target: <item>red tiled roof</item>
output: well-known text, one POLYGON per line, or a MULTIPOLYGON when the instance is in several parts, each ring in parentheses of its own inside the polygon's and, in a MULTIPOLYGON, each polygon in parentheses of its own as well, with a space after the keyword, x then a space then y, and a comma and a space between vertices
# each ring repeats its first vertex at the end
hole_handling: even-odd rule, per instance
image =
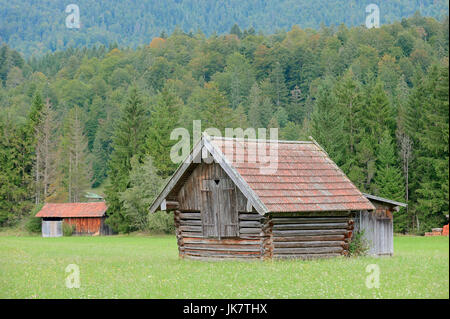
POLYGON ((93 202, 89 203, 49 203, 45 204, 41 210, 36 214, 36 217, 101 217, 106 213, 107 207, 105 202, 93 202))
POLYGON ((373 210, 374 206, 370 202, 357 188, 329 157, 327 153, 314 142, 265 141, 266 145, 256 140, 223 139, 214 137, 210 140, 217 148, 221 150, 225 157, 248 185, 253 190, 270 212, 297 212, 367 210, 373 210), (267 166, 272 161, 278 160, 276 170, 271 172, 260 168, 267 166), (266 156, 265 163, 261 162, 257 155, 260 148, 266 156), (278 153, 270 155, 269 147, 275 149, 278 153), (233 153, 229 153, 232 148, 233 153))

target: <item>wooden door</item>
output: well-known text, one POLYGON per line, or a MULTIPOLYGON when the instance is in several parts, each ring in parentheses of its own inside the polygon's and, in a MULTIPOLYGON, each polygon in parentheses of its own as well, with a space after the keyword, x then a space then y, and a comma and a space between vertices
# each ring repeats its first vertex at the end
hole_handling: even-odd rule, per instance
POLYGON ((212 237, 216 238, 231 237, 238 237, 239 235, 238 217, 236 197, 236 191, 234 183, 228 178, 219 178, 217 179, 211 179, 203 180, 202 191, 202 211, 203 233, 204 237, 212 237))
POLYGON ((42 223, 42 236, 45 237, 59 237, 63 235, 62 228, 62 221, 60 220, 43 220, 42 223))
POLYGON ((377 225, 376 229, 378 230, 377 237, 377 253, 380 255, 393 255, 393 224, 391 218, 378 218, 377 221, 377 225))
POLYGON ((378 216, 374 213, 365 211, 360 213, 359 230, 364 231, 364 235, 369 245, 369 249, 368 253, 371 255, 392 255, 394 251, 393 250, 393 223, 392 219, 388 217, 378 216))

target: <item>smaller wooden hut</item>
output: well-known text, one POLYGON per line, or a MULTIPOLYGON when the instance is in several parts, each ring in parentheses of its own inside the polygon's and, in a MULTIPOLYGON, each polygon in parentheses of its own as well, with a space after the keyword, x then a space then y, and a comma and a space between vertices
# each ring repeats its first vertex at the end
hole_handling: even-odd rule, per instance
POLYGON ((105 224, 107 207, 105 202, 93 202, 89 203, 46 203, 43 207, 35 216, 42 218, 42 237, 58 237, 63 235, 63 223, 67 223, 74 226, 74 235, 110 235, 112 232, 109 226, 105 224))
POLYGON ((364 231, 364 238, 368 241, 369 247, 368 254, 376 256, 392 256, 394 252, 393 241, 393 213, 398 212, 400 207, 406 207, 407 204, 372 195, 368 194, 363 195, 374 205, 375 209, 374 211, 362 210, 355 216, 355 231, 364 231))

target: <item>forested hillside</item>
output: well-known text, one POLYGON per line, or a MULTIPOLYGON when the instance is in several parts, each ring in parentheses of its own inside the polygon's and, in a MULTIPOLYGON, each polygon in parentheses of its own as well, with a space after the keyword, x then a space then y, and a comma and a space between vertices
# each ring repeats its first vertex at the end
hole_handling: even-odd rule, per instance
POLYGON ((148 43, 153 37, 158 36, 163 32, 170 35, 177 26, 184 32, 195 32, 200 29, 208 36, 214 33, 226 34, 236 22, 243 29, 250 29, 269 34, 281 29, 289 30, 293 24, 305 28, 319 28, 322 24, 326 26, 336 26, 343 23, 348 26, 364 25, 367 14, 365 10, 368 4, 373 3, 380 7, 380 24, 391 23, 413 15, 416 11, 439 20, 449 14, 448 0, 375 0, 371 1, 353 0, 279 0, 275 1, 257 0, 210 0, 206 1, 192 0, 109 0, 105 1, 87 0, 66 1, 58 0, 24 0, 18 1, 0 0, 0 42, 4 42, 28 56, 37 55, 70 47, 83 47, 117 42, 121 46, 129 46, 134 48, 138 45, 148 43), (73 3, 79 6, 81 29, 67 29, 65 22, 68 15, 65 11, 67 5, 73 3))
POLYGON ((176 127, 191 128, 193 119, 202 119, 202 127, 280 127, 280 138, 289 140, 306 139, 310 134, 318 141, 358 187, 369 193, 409 203, 409 208, 394 215, 396 231, 424 232, 443 223, 448 212, 449 153, 448 54, 449 44, 448 15, 442 22, 417 15, 370 31, 364 27, 305 29, 295 26, 288 31, 269 35, 261 35, 235 27, 232 34, 206 36, 199 31, 189 35, 178 29, 166 38, 157 37, 137 49, 99 46, 61 51, 26 61, 15 51, 4 45, 0 50, 0 225, 12 225, 28 214, 34 205, 47 201, 80 201, 88 187, 105 186, 113 226, 121 232, 149 227, 145 221, 148 205, 164 179, 171 175, 176 167, 170 160, 170 132, 176 127))

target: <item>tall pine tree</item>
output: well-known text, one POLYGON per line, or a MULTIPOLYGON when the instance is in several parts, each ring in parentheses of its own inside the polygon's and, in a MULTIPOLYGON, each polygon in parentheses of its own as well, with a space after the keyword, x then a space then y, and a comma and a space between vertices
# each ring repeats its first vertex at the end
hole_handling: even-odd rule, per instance
POLYGON ((56 153, 55 146, 55 132, 56 128, 54 111, 52 109, 48 98, 40 113, 40 120, 35 129, 35 152, 36 154, 34 164, 35 186, 35 203, 38 204, 46 200, 49 195, 50 197, 50 186, 53 182, 56 171, 55 158, 56 153))
POLYGON ((170 155, 171 148, 176 142, 175 140, 171 140, 170 137, 171 132, 179 125, 178 118, 182 104, 182 101, 172 93, 164 89, 157 97, 157 102, 152 111, 150 121, 150 126, 148 132, 146 144, 149 152, 153 159, 153 164, 157 169, 159 176, 166 178, 172 175, 178 164, 172 162, 170 155))
POLYGON ((377 150, 377 160, 376 167, 377 169, 375 179, 375 187, 378 195, 387 198, 394 200, 401 201, 404 199, 404 183, 401 170, 398 166, 398 158, 395 149, 395 145, 391 136, 388 130, 385 130, 377 150))
POLYGON ((419 168, 422 173, 417 192, 418 209, 421 213, 422 225, 422 230, 428 230, 432 227, 442 225, 446 220, 445 215, 448 215, 449 207, 448 200, 449 194, 449 90, 448 67, 433 67, 428 76, 427 83, 429 94, 423 102, 421 110, 421 127, 423 130, 418 137, 419 146, 418 155, 419 168))
POLYGON ((88 142, 84 131, 82 110, 76 106, 70 110, 65 120, 59 148, 57 155, 58 169, 54 181, 51 185, 50 190, 53 194, 48 200, 55 201, 83 202, 84 198, 84 194, 91 184, 91 162, 88 150, 88 142))
POLYGON ((342 136, 344 121, 343 117, 336 105, 336 98, 333 93, 332 81, 330 78, 326 78, 321 84, 318 89, 317 97, 311 117, 311 127, 310 132, 312 136, 327 152, 338 165, 341 165, 344 159, 343 154, 344 145, 342 136))
POLYGON ((132 169, 131 164, 131 160, 134 156, 138 162, 142 162, 146 147, 145 145, 148 125, 147 115, 140 95, 136 88, 131 88, 128 99, 122 111, 121 116, 116 126, 112 144, 113 150, 109 163, 109 171, 110 183, 106 189, 106 198, 108 205, 108 222, 116 231, 123 232, 128 232, 134 229, 129 219, 124 212, 122 204, 118 195, 124 191, 130 186, 129 173, 132 169))

